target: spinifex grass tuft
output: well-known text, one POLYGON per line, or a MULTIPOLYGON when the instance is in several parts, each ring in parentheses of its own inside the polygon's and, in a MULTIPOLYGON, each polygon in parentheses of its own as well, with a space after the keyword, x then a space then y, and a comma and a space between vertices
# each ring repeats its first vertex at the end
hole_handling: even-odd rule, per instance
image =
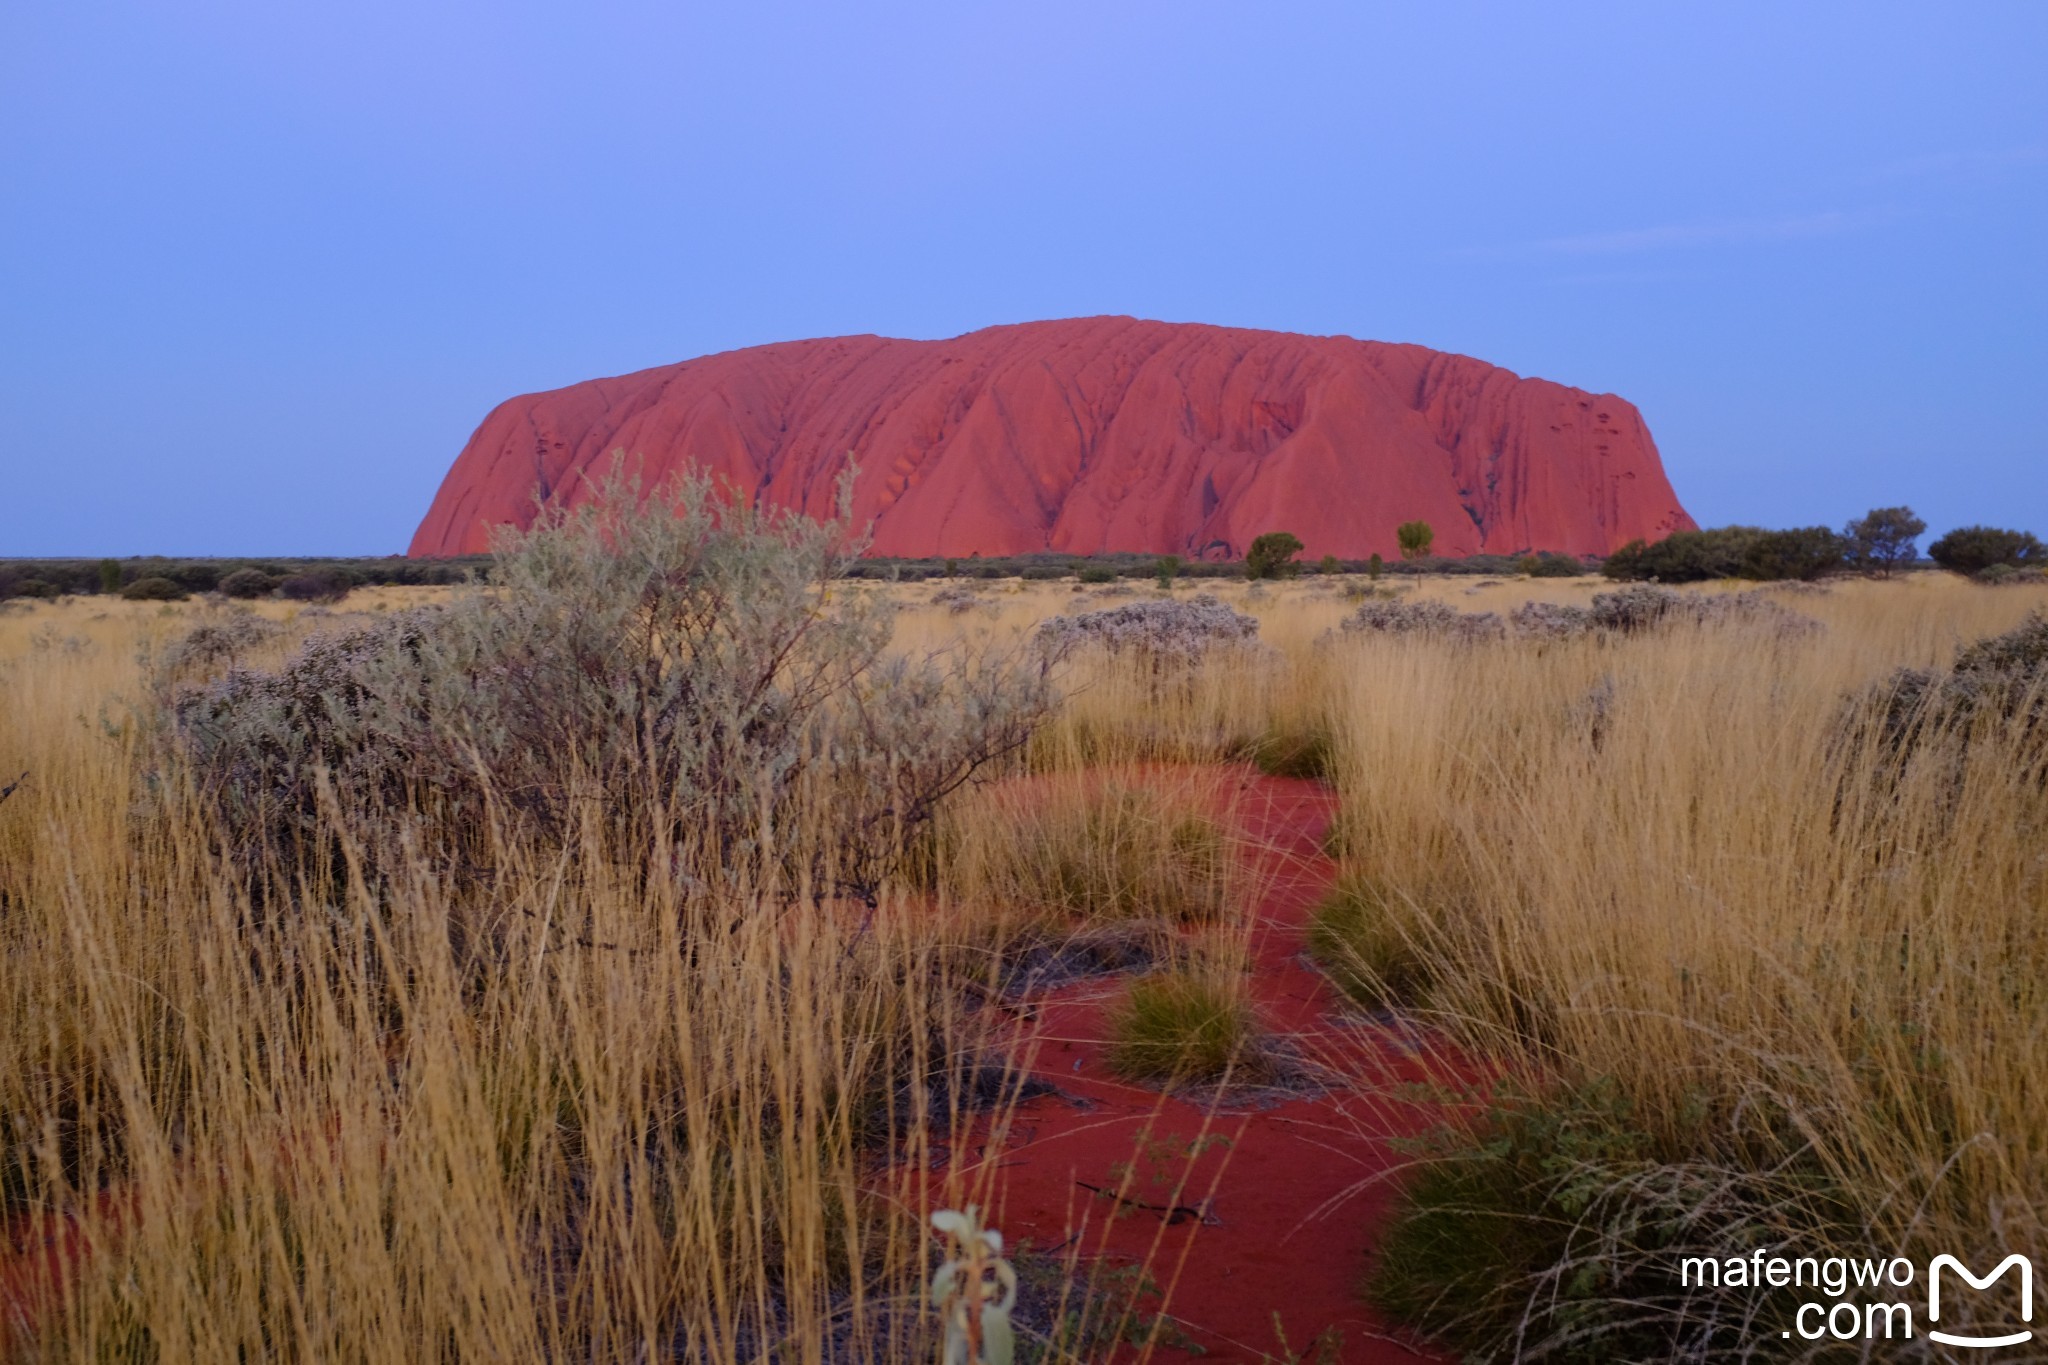
POLYGON ((1111 1018, 1111 1066, 1127 1079, 1177 1083, 1213 1082, 1230 1076, 1243 1081, 1266 1079, 1268 1069, 1259 1050, 1259 1030, 1242 981, 1213 970, 1178 968, 1133 980, 1111 1018))

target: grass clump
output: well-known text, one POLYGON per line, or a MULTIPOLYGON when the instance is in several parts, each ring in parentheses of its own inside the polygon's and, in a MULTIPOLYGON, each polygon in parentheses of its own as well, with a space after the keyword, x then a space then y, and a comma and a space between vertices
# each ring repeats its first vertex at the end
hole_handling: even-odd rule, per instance
POLYGON ((1276 723, 1251 744, 1249 756, 1260 771, 1270 776, 1323 779, 1331 774, 1336 742, 1326 726, 1276 723))
POLYGON ((962 836, 952 883, 961 893, 1043 912, 1081 925, 1126 919, 1205 924, 1226 918, 1240 903, 1237 868, 1226 831, 1193 794, 1116 782, 1096 784, 1060 782, 1012 804, 997 803, 962 836))
MULTIPOLYGON (((1851 1254, 1868 1239, 1844 1236, 1845 1204, 1807 1151, 1772 1163, 1737 1161, 1677 1150, 1651 1132, 1618 1085, 1600 1079, 1542 1094, 1506 1089, 1465 1121, 1440 1128, 1416 1144, 1423 1162, 1399 1199, 1369 1267, 1365 1296, 1381 1311, 1475 1362, 1547 1359, 1578 1361, 1704 1361, 1735 1358, 1780 1333, 1775 1313, 1795 1308, 1798 1298, 1738 1286, 1684 1284, 1684 1259, 1745 1257, 1759 1247, 1781 1255, 1829 1256, 1832 1236, 1851 1254)), ((1703 1105, 1685 1115, 1696 1132, 1709 1121, 1703 1105)))
POLYGON ((1429 984, 1427 958, 1417 947, 1418 917, 1407 901, 1370 879, 1351 872, 1341 877, 1312 916, 1308 934, 1308 951, 1336 987, 1353 1002, 1371 1010, 1415 1001, 1429 984))
POLYGON ((1110 1065, 1125 1079, 1174 1083, 1215 1082, 1233 1074, 1246 1079, 1266 1071, 1256 1049, 1258 1029, 1241 984, 1216 973, 1181 968, 1140 978, 1130 984, 1124 999, 1112 1015, 1110 1065))

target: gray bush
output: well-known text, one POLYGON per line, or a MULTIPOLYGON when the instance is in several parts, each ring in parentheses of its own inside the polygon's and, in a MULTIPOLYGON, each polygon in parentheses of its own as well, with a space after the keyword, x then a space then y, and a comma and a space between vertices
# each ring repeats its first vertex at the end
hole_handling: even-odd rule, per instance
POLYGON ((1594 596, 1589 610, 1594 628, 1621 633, 1631 633, 1671 625, 1748 625, 1762 627, 1779 634, 1795 636, 1820 630, 1819 622, 1784 607, 1762 590, 1737 593, 1685 593, 1652 584, 1636 584, 1594 596))
POLYGON ((284 633, 281 626, 246 609, 231 609, 204 621, 164 648, 153 663, 159 681, 174 684, 238 659, 252 649, 274 640, 284 633))
POLYGON ((2048 617, 2036 612, 2012 631, 1977 641, 1959 652, 1951 670, 1901 669, 1851 705, 1852 725, 1871 726, 1884 744, 1896 751, 1915 741, 1945 734, 1967 734, 1978 722, 1990 721, 2017 725, 2026 740, 2048 739, 2048 617))
POLYGON ((1341 623, 1341 630, 1350 633, 1375 633, 1394 634, 1423 633, 1470 641, 1505 638, 1506 626, 1496 613, 1467 614, 1435 601, 1368 600, 1341 623))
POLYGON ((980 605, 983 599, 971 589, 963 586, 953 585, 944 587, 934 593, 930 599, 930 605, 944 607, 953 614, 963 614, 980 605))
POLYGON ((1760 591, 1737 594, 1688 594, 1649 584, 1636 584, 1594 596, 1588 608, 1531 601, 1523 604, 1504 618, 1493 612, 1463 613, 1442 602, 1368 599, 1340 624, 1344 633, 1425 634, 1466 642, 1514 639, 1562 639, 1591 634, 1632 634, 1680 624, 1761 626, 1781 635, 1794 636, 1820 629, 1819 623, 1766 598, 1760 591))
POLYGON ((1137 655, 1158 662, 1192 662, 1217 648, 1253 646, 1260 626, 1256 618, 1235 611, 1206 593, 1186 601, 1156 599, 1088 613, 1056 616, 1042 623, 1034 638, 1042 654, 1057 658, 1077 649, 1098 648, 1114 655, 1137 655))
POLYGON ((534 530, 504 536, 486 589, 468 588, 446 607, 400 613, 354 630, 313 639, 276 672, 239 671, 174 703, 181 748, 233 846, 289 864, 304 850, 331 852, 342 819, 377 858, 411 842, 444 856, 477 860, 493 823, 570 845, 590 821, 663 866, 795 876, 821 894, 837 888, 872 898, 892 861, 948 792, 1023 743, 1052 700, 1043 671, 998 658, 890 658, 888 606, 828 588, 859 550, 844 527, 714 503, 708 481, 684 480, 641 505, 637 486, 615 475, 590 505, 544 512, 534 530))
POLYGON ((1515 636, 1534 638, 1570 638, 1590 632, 1594 627, 1592 614, 1587 608, 1533 601, 1522 604, 1509 614, 1509 625, 1515 636))

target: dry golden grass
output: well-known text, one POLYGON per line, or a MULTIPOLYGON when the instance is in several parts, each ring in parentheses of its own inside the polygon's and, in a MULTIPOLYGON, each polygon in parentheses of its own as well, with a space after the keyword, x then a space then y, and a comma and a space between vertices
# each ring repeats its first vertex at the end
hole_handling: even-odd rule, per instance
MULTIPOLYGON (((938 908, 889 900, 877 916, 765 916, 739 887, 686 907, 589 858, 570 867, 541 847, 504 847, 487 895, 418 867, 386 884, 345 877, 305 889, 318 913, 265 922, 214 864, 205 827, 153 770, 154 719, 140 662, 209 609, 81 599, 0 612, 0 783, 29 778, 0 808, 0 1101, 9 1203, 76 1213, 93 1248, 73 1293, 45 1304, 33 1359, 686 1359, 901 1360, 928 1348, 914 1300, 928 1267, 922 1212, 991 1196, 992 1171, 957 1166, 935 1181, 909 1175, 932 1142, 928 1059, 959 1067, 990 1041, 951 988, 961 942, 982 944, 1002 870, 985 845, 942 877, 938 908), (447 948, 456 909, 489 912, 523 970, 476 979, 447 948)), ((1831 742, 1846 697, 1901 666, 1942 666, 1959 645, 2013 626, 2048 594, 1919 575, 1783 597, 1829 629, 1804 640, 1712 627, 1617 641, 1464 645, 1402 636, 1319 645, 1359 580, 1181 584, 1258 616, 1274 657, 1162 686, 1141 669, 1075 665, 1070 698, 1030 755, 1038 772, 1236 756, 1275 730, 1331 734, 1346 861, 1413 901, 1434 988, 1420 1006, 1457 1042, 1535 1078, 1613 1077, 1677 1151, 1701 1102, 1811 1143, 1883 1248, 2048 1252, 2048 863, 2042 776, 1989 734, 1952 779, 1933 761, 1885 772, 1876 754, 1831 742)), ((834 588, 897 597, 901 648, 1014 643, 1046 616, 1135 599, 1051 584, 990 583, 966 612, 929 602, 935 585, 834 588)), ((1401 589, 1472 611, 1589 598, 1600 582, 1439 579, 1401 589)), ((264 603, 289 631, 261 657, 274 658, 324 618, 264 603)), ((442 590, 357 593, 341 611, 385 611, 442 590)))
POLYGON ((1979 588, 1932 574, 1896 584, 1856 583, 1790 601, 1830 627, 1818 638, 1786 640, 1742 629, 1680 630, 1627 642, 1465 647, 1414 639, 1350 643, 1343 734, 1344 846, 1360 870, 1415 899, 1433 930, 1420 948, 1438 983, 1427 1004, 1449 1028, 1515 1067, 1574 1078, 1612 1077, 1675 1151, 1693 1140, 1685 1115, 1750 1113, 1756 1129, 1807 1142, 1855 1203, 1876 1248, 2043 1250, 2048 1206, 2048 941, 2038 931, 2048 912, 2048 811, 2038 753, 2022 753, 2008 732, 1981 733, 1958 774, 1930 753, 1896 770, 1878 748, 1842 740, 1846 699, 1902 666, 1943 666, 1959 644, 2014 627, 2045 595, 1979 588))
POLYGON ((0 615, 0 765, 29 778, 0 808, 0 1173, 10 1228, 24 1236, 59 1234, 68 1215, 89 1250, 68 1293, 41 1292, 25 1324, 0 1324, 11 1344, 36 1360, 903 1360, 926 1350, 924 1217, 932 1207, 989 1201, 988 1171, 960 1161, 926 1177, 931 1146, 975 1095, 1002 1088, 985 1020, 965 1018, 949 973, 949 916, 889 899, 874 913, 793 910, 769 888, 724 887, 696 897, 636 878, 594 831, 577 861, 516 841, 492 848, 493 880, 480 888, 415 863, 373 883, 348 870, 307 880, 287 914, 257 906, 211 855, 209 828, 155 767, 148 678, 138 660, 206 610, 72 601, 0 615), (460 949, 459 924, 488 923, 501 969, 482 971, 460 949))
MULTIPOLYGON (((1355 873, 1406 898, 1400 923, 1434 988, 1421 1004, 1446 1034, 1505 1068, 1549 1082, 1611 1078, 1674 1153, 1697 1141, 1700 1112, 1728 1121, 1727 1139, 1809 1147, 1853 1204, 1873 1249, 2048 1251, 2048 863, 2048 810, 2038 758, 2007 733, 1981 733, 1959 772, 1929 753, 1895 771, 1878 749, 1841 742, 1849 699, 1903 667, 1944 668, 1959 648, 2048 608, 2048 590, 1980 587, 1942 573, 1764 592, 1827 628, 1793 639, 1739 626, 1677 628, 1640 637, 1473 645, 1416 636, 1352 638, 1313 648, 1348 607, 1337 583, 1183 583, 1257 616, 1282 655, 1264 667, 1215 670, 1166 696, 1133 669, 1093 669, 1040 749, 1041 761, 1230 755, 1276 724, 1335 727, 1343 855, 1355 873)), ((936 639, 963 617, 973 631, 1020 631, 1047 613, 1119 602, 1063 584, 999 585, 974 612, 912 608, 906 628, 936 639)), ((1396 589, 1468 611, 1505 611, 1527 599, 1585 603, 1603 582, 1431 579, 1396 589)))

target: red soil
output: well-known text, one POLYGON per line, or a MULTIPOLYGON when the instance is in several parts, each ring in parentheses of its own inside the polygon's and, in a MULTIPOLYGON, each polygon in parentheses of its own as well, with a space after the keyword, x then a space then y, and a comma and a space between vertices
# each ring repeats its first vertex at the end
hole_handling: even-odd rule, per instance
POLYGON ((417 557, 482 551, 497 524, 531 524, 536 500, 576 505, 617 450, 640 461, 648 485, 689 465, 713 474, 756 503, 831 517, 839 473, 857 464, 853 517, 874 527, 872 554, 909 557, 1128 551, 1236 557, 1264 531, 1293 531, 1310 557, 1396 555, 1395 526, 1418 517, 1432 524, 1438 554, 1543 550, 1602 555, 1628 541, 1691 528, 1640 414, 1626 400, 1520 376, 1477 359, 1392 343, 1105 317, 993 327, 941 342, 854 336, 760 346, 506 400, 488 415, 454 463, 409 547, 417 557))
MULTIPOLYGON (((1392 1096, 1395 1087, 1432 1078, 1396 1033, 1382 1027, 1337 1022, 1334 992, 1301 955, 1306 919, 1335 872, 1319 846, 1336 802, 1327 788, 1313 781, 1267 778, 1245 770, 1227 803, 1269 877, 1252 942, 1252 990, 1263 1023, 1307 1055, 1336 1065, 1351 1084, 1312 1096, 1267 1095, 1219 1108, 1205 1096, 1169 1097, 1115 1080, 1106 1065, 1106 1017, 1124 982, 1094 981, 1055 993, 1043 1006, 1035 1071, 1062 1091, 1022 1105, 1008 1147, 989 1155, 1001 1164, 998 1205, 989 1214, 1013 1247, 1025 1239, 1039 1249, 1079 1244, 1086 1255, 1149 1265, 1155 1281, 1171 1290, 1166 1310, 1213 1362, 1285 1360, 1274 1319, 1303 1361, 1317 1359, 1312 1343, 1326 1330, 1343 1334, 1339 1360, 1351 1365, 1434 1360, 1395 1341, 1359 1297, 1365 1257, 1395 1189, 1388 1177, 1405 1159, 1388 1140, 1422 1131, 1437 1111, 1392 1096), (1085 1186, 1114 1192, 1121 1186, 1125 1207, 1085 1186), (1207 1215, 1167 1217, 1174 1206, 1207 1215)), ((1150 1357, 1157 1362, 1195 1359, 1183 1350, 1165 1347, 1150 1357)))

